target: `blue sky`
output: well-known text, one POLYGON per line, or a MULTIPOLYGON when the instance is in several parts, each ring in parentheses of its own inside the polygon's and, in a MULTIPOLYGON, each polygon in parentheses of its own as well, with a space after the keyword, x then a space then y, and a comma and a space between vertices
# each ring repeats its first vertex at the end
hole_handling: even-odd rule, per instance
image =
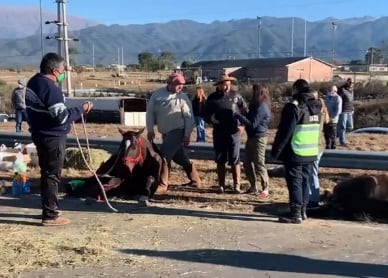
MULTIPOLYGON (((244 0, 240 1, 222 0, 122 0, 67 0, 68 13, 74 16, 78 16, 98 21, 104 24, 141 24, 155 22, 165 22, 177 19, 189 19, 201 22, 208 23, 217 20, 225 21, 226 20, 246 18, 255 18, 258 16, 291 17, 291 16, 305 18, 310 21, 314 21, 332 17, 339 19, 367 16, 377 17, 386 16, 388 12, 388 1, 384 0, 371 0, 367 1, 363 0, 244 0)), ((39 7, 39 2, 41 1, 43 9, 47 10, 56 11, 56 0, 0 0, 0 5, 15 6, 32 6, 39 7)))

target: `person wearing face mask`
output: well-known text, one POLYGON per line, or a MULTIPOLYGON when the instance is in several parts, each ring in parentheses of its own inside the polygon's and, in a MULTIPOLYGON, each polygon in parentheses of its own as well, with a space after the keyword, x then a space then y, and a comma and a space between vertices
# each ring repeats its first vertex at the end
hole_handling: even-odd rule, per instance
POLYGON ((59 226, 69 224, 70 220, 60 215, 58 200, 58 188, 64 161, 66 144, 66 136, 70 131, 72 122, 80 119, 83 113, 88 113, 94 105, 90 102, 86 102, 78 107, 70 108, 66 107, 63 93, 59 85, 65 79, 65 65, 64 58, 55 53, 47 53, 42 59, 40 65, 40 72, 34 75, 28 82, 25 97, 29 128, 30 133, 37 150, 41 175, 40 181, 42 210, 42 226, 59 226))
MULTIPOLYGON (((166 160, 170 170, 172 161, 183 167, 189 180, 189 184, 197 187, 201 186, 201 180, 195 166, 190 160, 185 150, 190 141, 190 136, 194 127, 194 116, 191 102, 187 95, 182 91, 185 83, 185 79, 183 75, 178 73, 172 73, 168 78, 167 85, 159 89, 153 93, 147 105, 146 116, 147 137, 149 141, 153 141, 155 137, 154 125, 162 135, 163 142, 160 147, 160 152, 166 160)), ((168 177, 161 177, 161 183, 158 187, 157 193, 164 193, 168 188, 168 177)))

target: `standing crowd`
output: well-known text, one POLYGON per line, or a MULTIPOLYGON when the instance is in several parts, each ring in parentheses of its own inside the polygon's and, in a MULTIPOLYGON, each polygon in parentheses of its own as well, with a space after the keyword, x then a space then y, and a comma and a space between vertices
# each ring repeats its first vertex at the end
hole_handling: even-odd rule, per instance
MULTIPOLYGON (((161 154, 167 162, 169 170, 173 161, 182 167, 191 185, 201 187, 202 181, 195 165, 189 158, 185 148, 189 145, 192 131, 196 127, 196 142, 206 142, 206 124, 212 126, 214 151, 217 173, 218 193, 222 194, 228 189, 226 183, 227 165, 230 167, 233 181, 230 189, 237 194, 243 193, 254 194, 263 199, 268 198, 270 193, 270 183, 266 166, 267 133, 271 119, 271 101, 269 89, 265 84, 253 84, 248 104, 238 91, 232 89, 232 83, 237 79, 223 73, 215 83, 215 91, 207 96, 202 87, 197 87, 192 101, 184 91, 185 77, 177 72, 168 76, 167 85, 159 89, 152 94, 147 106, 146 117, 147 139, 152 142, 155 137, 155 126, 162 135, 161 154), (241 186, 242 164, 250 187, 244 193, 241 186), (245 156, 242 163, 240 153, 242 134, 245 130, 247 137, 245 147, 245 156)), ((293 83, 291 100, 283 108, 278 128, 268 161, 282 161, 285 169, 285 179, 289 193, 289 212, 279 217, 279 221, 285 223, 300 223, 307 218, 308 207, 318 206, 319 200, 318 165, 324 149, 335 149, 337 136, 341 145, 346 146, 346 131, 353 129, 353 83, 350 78, 338 91, 336 85, 322 98, 311 88, 306 80, 300 79, 293 83)), ((40 71, 27 82, 20 80, 12 98, 17 116, 16 131, 20 133, 22 118, 28 119, 29 129, 33 141, 37 148, 41 177, 42 224, 46 226, 56 226, 68 224, 69 220, 60 214, 58 202, 58 191, 64 159, 66 137, 70 130, 71 123, 79 119, 93 108, 93 104, 87 101, 78 107, 70 108, 66 107, 63 93, 59 85, 65 79, 66 67, 63 57, 55 53, 48 53, 41 60, 40 71)), ((159 190, 168 190, 168 176, 160 180, 159 190)))

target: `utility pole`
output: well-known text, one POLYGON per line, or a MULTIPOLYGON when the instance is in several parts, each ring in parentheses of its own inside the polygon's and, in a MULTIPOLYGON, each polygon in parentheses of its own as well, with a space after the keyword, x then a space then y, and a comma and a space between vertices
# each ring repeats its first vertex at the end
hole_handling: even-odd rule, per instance
POLYGON ((64 57, 66 65, 66 79, 67 95, 72 96, 71 76, 71 72, 72 68, 70 64, 69 49, 69 45, 68 43, 70 40, 77 41, 79 40, 76 38, 69 38, 68 35, 66 7, 67 0, 56 0, 57 6, 57 20, 53 21, 46 21, 46 24, 55 23, 58 27, 58 31, 57 35, 53 36, 47 36, 46 39, 56 39, 58 42, 58 53, 61 57, 64 51, 64 57))
POLYGON ((295 56, 294 55, 294 18, 292 18, 291 31, 291 57, 295 56))
POLYGON ((304 31, 304 57, 306 57, 307 53, 307 21, 305 18, 304 31))
POLYGON ((73 96, 71 82, 71 71, 72 69, 70 64, 69 49, 68 27, 66 9, 66 0, 57 0, 57 2, 61 2, 62 4, 62 11, 63 27, 64 37, 63 35, 64 43, 65 56, 66 66, 66 72, 67 70, 66 80, 67 90, 68 96, 73 96))
POLYGON ((332 27, 332 48, 331 55, 332 53, 331 61, 332 59, 332 64, 334 64, 335 58, 335 31, 337 28, 337 24, 333 21, 332 23, 331 21, 332 27))
POLYGON ((261 56, 261 30, 262 24, 261 17, 257 16, 258 24, 258 57, 260 60, 261 56))
POLYGON ((121 64, 124 65, 124 60, 123 47, 121 49, 121 64))
POLYGON ((41 58, 43 58, 45 52, 44 47, 43 31, 43 27, 42 10, 42 0, 39 0, 39 9, 40 25, 40 34, 41 50, 41 58))
MULTIPOLYGON (((56 0, 57 4, 57 23, 56 21, 57 27, 57 34, 58 38, 61 38, 62 38, 62 31, 63 31, 62 27, 63 23, 62 12, 62 8, 58 0, 57 2, 56 0)), ((58 55, 62 56, 62 41, 59 39, 58 40, 58 55)))
POLYGON ((95 67, 95 48, 93 43, 92 48, 92 66, 94 70, 95 67))

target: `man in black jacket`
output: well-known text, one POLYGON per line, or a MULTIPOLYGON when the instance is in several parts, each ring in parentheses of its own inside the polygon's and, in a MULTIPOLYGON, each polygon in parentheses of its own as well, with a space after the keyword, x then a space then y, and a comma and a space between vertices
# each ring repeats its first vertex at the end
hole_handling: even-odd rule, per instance
POLYGON ((213 143, 216 157, 218 181, 219 185, 219 193, 223 193, 225 189, 226 163, 228 161, 231 168, 233 179, 233 189, 235 193, 241 193, 240 184, 241 177, 240 154, 241 134, 243 127, 234 115, 233 111, 236 109, 245 113, 247 109, 246 103, 242 96, 237 92, 231 90, 231 81, 237 80, 233 77, 223 74, 215 84, 217 86, 216 91, 209 96, 206 102, 205 111, 205 121, 213 125, 213 143))
POLYGON ((307 180, 311 174, 312 165, 318 154, 319 150, 319 138, 320 120, 321 102, 315 98, 310 89, 306 80, 300 79, 293 84, 293 94, 292 101, 286 105, 283 109, 278 129, 271 152, 272 159, 284 161, 285 173, 285 178, 289 192, 290 213, 284 216, 279 218, 279 222, 300 224, 303 220, 307 220, 306 209, 309 199, 309 188, 307 180))

